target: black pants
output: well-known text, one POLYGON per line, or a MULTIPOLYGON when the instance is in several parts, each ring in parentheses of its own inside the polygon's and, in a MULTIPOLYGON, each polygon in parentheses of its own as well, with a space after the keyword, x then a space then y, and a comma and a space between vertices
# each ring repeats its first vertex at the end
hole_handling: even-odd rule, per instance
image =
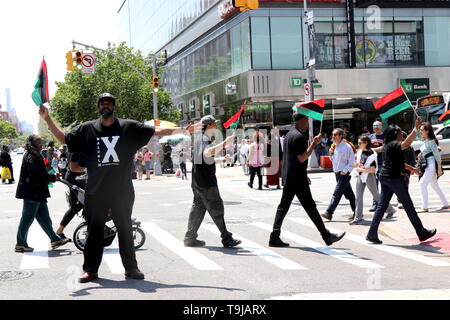
POLYGON ((119 240, 119 250, 123 265, 126 271, 137 269, 137 263, 135 253, 132 229, 132 223, 131 218, 134 201, 134 191, 125 191, 119 194, 108 194, 86 195, 85 202, 85 214, 88 225, 88 237, 85 245, 83 270, 86 272, 96 273, 101 263, 103 252, 104 227, 109 209, 111 209, 112 219, 117 228, 119 240))
POLYGON ((263 181, 262 177, 261 170, 262 167, 254 167, 250 166, 250 184, 253 185, 253 182, 256 174, 258 177, 258 187, 261 188, 262 188, 263 181))
POLYGON ((70 200, 69 199, 70 203, 69 202, 70 207, 66 212, 61 221, 59 224, 65 228, 72 220, 76 214, 84 208, 84 205, 80 202, 78 200, 77 196, 74 191, 70 190, 70 196, 69 194, 70 200))
POLYGON ((185 235, 185 240, 190 240, 197 239, 199 233, 197 233, 204 218, 206 211, 208 211, 213 221, 221 233, 221 238, 223 239, 231 237, 231 233, 227 231, 224 218, 224 206, 217 186, 212 187, 192 187, 194 198, 192 207, 190 212, 188 224, 188 229, 185 235))
POLYGON ((395 178, 380 176, 381 189, 380 202, 377 206, 368 234, 369 237, 373 238, 377 238, 378 228, 380 223, 394 193, 395 193, 400 200, 407 214, 409 219, 415 230, 417 235, 420 237, 426 232, 419 217, 418 216, 413 203, 409 194, 407 185, 405 180, 403 177, 395 178))
POLYGON ((187 178, 187 172, 186 165, 183 161, 181 164, 180 162, 180 168, 182 173, 182 177, 183 176, 187 178))
POLYGON ((317 209, 316 204, 312 197, 311 191, 308 183, 306 179, 302 179, 294 186, 288 185, 284 186, 281 201, 279 205, 277 210, 273 227, 273 235, 279 236, 281 231, 281 227, 284 219, 291 205, 294 196, 297 196, 301 204, 311 220, 319 231, 323 238, 329 236, 329 231, 325 227, 324 223, 317 209))

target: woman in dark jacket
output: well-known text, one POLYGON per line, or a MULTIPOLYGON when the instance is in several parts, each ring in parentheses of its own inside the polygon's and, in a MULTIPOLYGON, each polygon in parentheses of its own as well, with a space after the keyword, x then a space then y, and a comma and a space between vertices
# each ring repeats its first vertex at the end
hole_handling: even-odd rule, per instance
POLYGON ((27 239, 28 231, 35 218, 50 239, 52 250, 67 243, 70 239, 62 239, 54 232, 47 205, 47 200, 50 196, 48 184, 56 181, 56 176, 48 173, 41 152, 43 146, 41 137, 32 134, 28 139, 25 147, 26 151, 23 157, 19 181, 16 193, 16 198, 24 200, 22 215, 17 234, 17 243, 15 249, 16 252, 32 252, 34 249, 28 246, 27 239))

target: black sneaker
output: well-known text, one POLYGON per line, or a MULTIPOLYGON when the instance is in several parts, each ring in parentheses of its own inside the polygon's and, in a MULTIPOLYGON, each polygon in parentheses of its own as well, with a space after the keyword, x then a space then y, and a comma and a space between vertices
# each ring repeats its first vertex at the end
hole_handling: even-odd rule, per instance
POLYGON ((372 206, 369 210, 369 212, 375 212, 376 210, 377 205, 372 205, 372 206))
POLYGON ((66 237, 64 234, 65 233, 58 234, 60 233, 55 233, 62 239, 68 239, 69 242, 73 242, 72 241, 71 239, 66 237))
POLYGON ((145 279, 145 275, 138 269, 133 269, 135 270, 130 270, 125 273, 125 277, 128 278, 136 280, 143 280, 145 279))
POLYGON ((273 236, 271 235, 269 242, 269 246, 272 247, 288 247, 289 245, 289 243, 283 242, 280 238, 279 236, 273 236))
POLYGON ((419 238, 420 241, 423 242, 434 236, 437 232, 437 230, 435 229, 429 230, 431 229, 425 229, 425 230, 424 234, 420 237, 419 238))
POLYGON ((189 247, 201 247, 206 245, 205 241, 194 239, 190 240, 184 240, 184 246, 189 247))
POLYGON ((252 184, 251 184, 249 181, 247 185, 251 188, 253 188, 252 184))
POLYGON ((229 237, 231 238, 224 239, 223 238, 222 243, 225 248, 230 248, 235 247, 241 243, 241 240, 233 239, 235 238, 229 237))

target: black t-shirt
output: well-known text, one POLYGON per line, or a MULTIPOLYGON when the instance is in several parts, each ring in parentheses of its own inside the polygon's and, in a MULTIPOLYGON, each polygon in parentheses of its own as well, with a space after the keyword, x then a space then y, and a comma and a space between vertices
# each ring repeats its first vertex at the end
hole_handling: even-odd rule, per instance
POLYGON ((397 141, 393 141, 386 144, 383 148, 382 156, 383 158, 383 163, 381 172, 381 176, 391 177, 395 178, 399 177, 403 177, 405 174, 405 165, 404 154, 401 148, 401 142, 397 141))
POLYGON ((284 143, 283 161, 282 172, 282 177, 283 185, 287 186, 288 185, 293 186, 298 184, 302 184, 306 182, 308 161, 306 160, 303 164, 298 160, 298 156, 305 153, 308 147, 308 133, 303 133, 299 130, 293 127, 288 133, 285 138, 284 143))
POLYGON ((210 139, 207 135, 200 135, 194 134, 194 144, 192 158, 193 163, 192 172, 192 181, 191 183, 192 187, 200 187, 204 188, 217 186, 216 169, 214 159, 213 157, 208 158, 204 157, 203 153, 205 149, 212 147, 210 139))
POLYGON ((134 155, 136 150, 148 143, 148 142, 155 132, 154 128, 133 120, 116 119, 112 125, 107 127, 101 124, 101 119, 99 119, 82 124, 66 135, 65 139, 70 152, 77 152, 81 153, 85 156, 88 178, 86 189, 86 194, 132 192, 133 188, 131 174, 131 168, 134 155))
MULTIPOLYGON (((368 151, 362 151, 360 161, 361 165, 366 165, 367 160, 374 152, 370 150, 368 151)), ((377 165, 375 160, 369 165, 372 167, 376 167, 377 165)), ((361 172, 360 175, 362 174, 361 172)))
MULTIPOLYGON (((368 136, 371 141, 372 144, 372 148, 377 148, 383 146, 384 142, 384 134, 378 135, 377 135, 374 133, 368 136)), ((381 170, 382 166, 382 153, 379 153, 377 157, 378 165, 378 170, 381 170)))

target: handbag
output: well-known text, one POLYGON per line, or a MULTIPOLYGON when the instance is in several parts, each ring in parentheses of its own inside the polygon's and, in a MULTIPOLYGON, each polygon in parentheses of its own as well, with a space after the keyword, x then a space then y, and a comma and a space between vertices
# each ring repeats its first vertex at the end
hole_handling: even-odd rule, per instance
POLYGON ((422 174, 421 175, 422 177, 425 172, 428 165, 428 163, 427 159, 433 155, 431 152, 418 159, 417 164, 418 167, 422 174))
POLYGON ((11 173, 8 167, 3 167, 1 173, 1 179, 4 180, 10 180, 12 178, 11 173))

